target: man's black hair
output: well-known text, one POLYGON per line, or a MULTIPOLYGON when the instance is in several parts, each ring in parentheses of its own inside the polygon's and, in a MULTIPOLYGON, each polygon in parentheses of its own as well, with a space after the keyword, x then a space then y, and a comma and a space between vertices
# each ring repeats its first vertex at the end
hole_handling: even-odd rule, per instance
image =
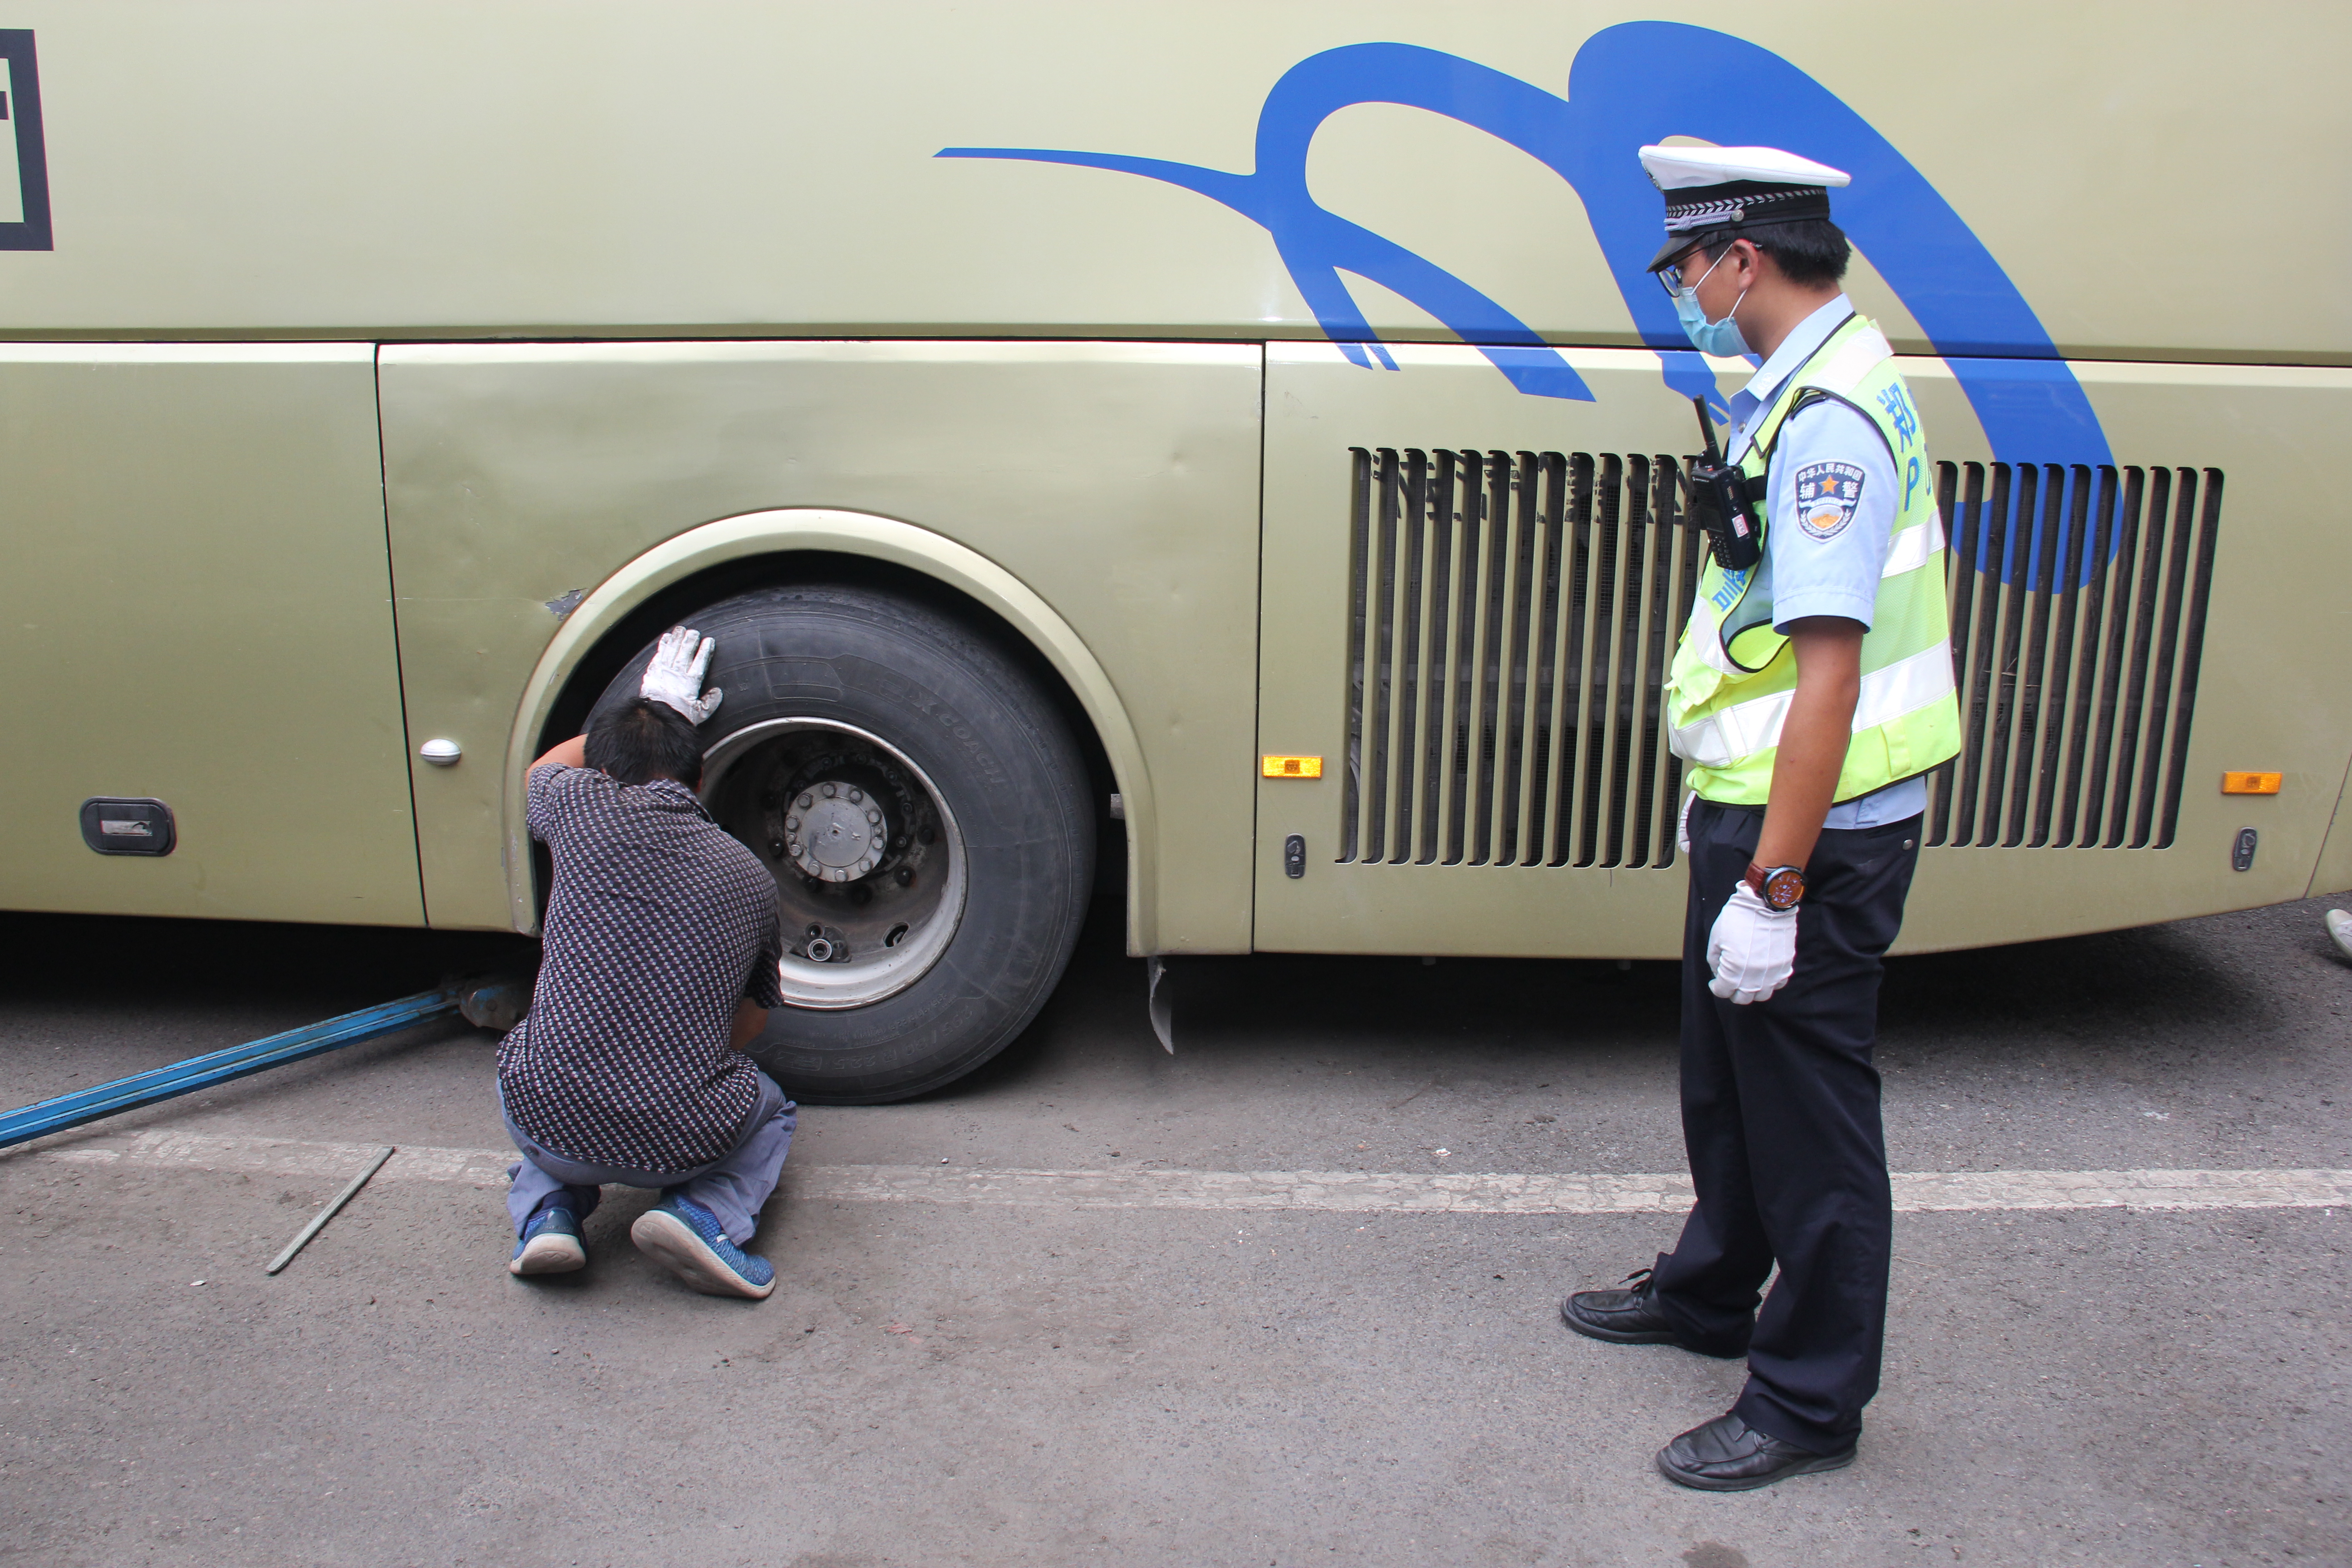
POLYGON ((1788 222, 1757 225, 1711 238, 1702 247, 1710 263, 1719 258, 1735 239, 1748 239, 1770 258, 1790 282, 1806 286, 1835 284, 1843 279, 1851 256, 1851 245, 1842 229, 1828 218, 1810 218, 1788 222))
POLYGON ((667 705, 637 697, 594 718, 585 738, 584 759, 587 764, 625 784, 643 784, 660 777, 698 787, 702 771, 702 748, 694 724, 667 705))

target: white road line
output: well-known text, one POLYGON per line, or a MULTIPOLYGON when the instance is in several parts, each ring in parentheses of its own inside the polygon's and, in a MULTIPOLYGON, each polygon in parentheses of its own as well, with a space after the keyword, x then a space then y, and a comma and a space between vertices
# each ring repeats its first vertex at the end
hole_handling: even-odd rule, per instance
MULTIPOLYGON (((268 1175, 345 1177, 383 1144, 335 1143, 150 1130, 100 1143, 79 1142, 72 1132, 35 1145, 29 1152, 39 1159, 83 1164, 147 1168, 163 1167, 268 1175)), ((402 1145, 374 1179, 454 1182, 476 1185, 504 1185, 507 1168, 517 1157, 510 1152, 402 1145)))
MULTIPOLYGON (((1339 1212, 1575 1215, 1683 1213, 1693 1200, 1689 1180, 1681 1174, 1302 1172, 1224 1172, 1143 1168, 1122 1170, 1003 1170, 917 1166, 788 1165, 783 1191, 793 1201, 909 1202, 1078 1209, 1305 1210, 1339 1212)), ((2082 1209, 2190 1210, 2352 1206, 2352 1170, 2190 1170, 1898 1173, 1893 1178, 1895 1208, 1904 1212, 2082 1209)), ((100 1142, 70 1133, 23 1152, 38 1160, 132 1169, 179 1168, 285 1176, 346 1177, 379 1146, 150 1131, 100 1142)), ((378 1182, 430 1181, 494 1188, 503 1186, 512 1152, 404 1145, 376 1176, 378 1182)))
POLYGON ((1691 1184, 1685 1176, 1641 1174, 1527 1174, 1276 1172, 1238 1173, 1145 1168, 1118 1171, 1038 1171, 868 1166, 804 1168, 788 1192, 801 1197, 848 1201, 901 1201, 1110 1209, 1326 1210, 1341 1212, 1533 1214, 1678 1213, 1691 1205, 1691 1184))

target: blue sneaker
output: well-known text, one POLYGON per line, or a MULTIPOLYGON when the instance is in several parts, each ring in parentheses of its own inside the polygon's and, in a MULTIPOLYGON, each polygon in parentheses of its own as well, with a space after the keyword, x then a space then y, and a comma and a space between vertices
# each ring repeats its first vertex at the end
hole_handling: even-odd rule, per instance
POLYGON ((631 1226, 631 1240, 642 1251, 667 1268, 692 1289, 704 1293, 764 1300, 774 1289, 774 1269, 766 1259, 747 1255, 731 1242, 714 1215, 683 1196, 668 1196, 643 1214, 631 1226))
POLYGON ((540 1211, 528 1224, 509 1263, 509 1273, 520 1276, 572 1271, 583 1268, 587 1260, 579 1224, 569 1209, 558 1207, 540 1211))

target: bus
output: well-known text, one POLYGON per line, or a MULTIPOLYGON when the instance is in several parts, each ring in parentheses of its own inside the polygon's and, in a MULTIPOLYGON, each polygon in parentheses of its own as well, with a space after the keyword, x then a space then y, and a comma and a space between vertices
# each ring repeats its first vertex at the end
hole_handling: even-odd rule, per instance
POLYGON ((2332 64, 2351 37, 2333 7, 1671 5, 1666 18, 1605 1, 1147 5, 574 0, 18 0, 0 45, 0 634, 3 637, 0 905, 16 910, 535 931, 548 873, 522 819, 527 763, 633 685, 659 631, 684 623, 717 638, 708 808, 774 868, 791 953, 761 1063, 805 1100, 884 1101, 949 1083, 1014 1038, 1059 980, 1104 858, 1123 863, 1128 951, 1661 958, 1678 952, 1684 877, 1660 689, 1701 548, 1683 508, 1697 397, 1720 402, 1749 368, 1692 353, 1646 263, 1660 212, 1634 150, 1670 141, 1780 146, 1853 174, 1834 204, 1857 249, 1848 290, 1903 356, 1947 530, 1964 753, 1936 774, 1901 952, 1954 949, 2154 922, 2352 888, 2352 825, 2336 833, 2352 738, 2336 586, 2352 568, 2330 471, 2352 417, 2351 198, 2326 162, 2352 127, 2332 64))

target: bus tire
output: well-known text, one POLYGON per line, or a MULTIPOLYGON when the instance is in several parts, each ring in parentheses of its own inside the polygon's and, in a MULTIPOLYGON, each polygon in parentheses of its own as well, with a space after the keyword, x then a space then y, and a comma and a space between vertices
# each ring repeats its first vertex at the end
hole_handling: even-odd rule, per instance
MULTIPOLYGON (((972 1072, 1020 1035, 1058 983, 1080 930, 1092 885, 1095 828, 1086 763, 1055 706, 1031 676, 991 638, 915 599, 865 586, 815 584, 759 589, 710 605, 685 621, 717 643, 708 679, 726 694, 704 729, 706 808, 775 874, 787 955, 781 969, 786 1000, 747 1051, 794 1100, 821 1104, 881 1103, 922 1094, 972 1072)), ((650 644, 605 689, 591 716, 636 695, 650 644)))

